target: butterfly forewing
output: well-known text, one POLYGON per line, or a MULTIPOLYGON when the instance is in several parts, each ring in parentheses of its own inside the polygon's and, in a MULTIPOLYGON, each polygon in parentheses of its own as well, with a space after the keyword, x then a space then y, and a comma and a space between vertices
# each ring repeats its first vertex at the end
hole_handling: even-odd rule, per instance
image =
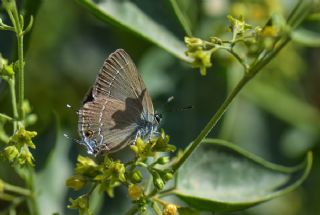
POLYGON ((107 58, 96 79, 95 83, 92 88, 84 99, 83 106, 79 111, 79 119, 78 126, 79 132, 83 139, 85 144, 90 152, 95 154, 102 151, 113 152, 121 149, 134 141, 139 133, 139 129, 144 129, 143 126, 146 126, 146 122, 152 125, 154 118, 154 111, 151 99, 145 87, 144 83, 137 70, 133 62, 127 53, 123 49, 118 49, 107 58))
POLYGON ((129 55, 122 49, 118 49, 107 58, 97 77, 93 90, 93 96, 95 97, 101 95, 124 101, 128 98, 136 98, 140 99, 145 111, 145 112, 152 113, 154 112, 152 103, 151 98, 147 91, 143 81, 138 72, 135 65, 129 55))

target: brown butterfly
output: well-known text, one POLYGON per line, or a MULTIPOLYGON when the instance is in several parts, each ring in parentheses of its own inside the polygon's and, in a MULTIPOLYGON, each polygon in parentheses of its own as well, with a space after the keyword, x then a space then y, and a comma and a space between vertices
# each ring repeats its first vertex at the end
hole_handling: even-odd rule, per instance
POLYGON ((111 153, 117 151, 134 142, 139 136, 143 139, 149 139, 154 135, 158 133, 157 131, 161 118, 161 114, 155 114, 152 101, 142 79, 137 70, 135 65, 129 55, 123 49, 118 49, 107 58, 99 72, 93 86, 89 91, 82 104, 83 105, 78 112, 78 129, 82 139, 80 143, 86 146, 88 153, 96 155, 103 152, 111 153))

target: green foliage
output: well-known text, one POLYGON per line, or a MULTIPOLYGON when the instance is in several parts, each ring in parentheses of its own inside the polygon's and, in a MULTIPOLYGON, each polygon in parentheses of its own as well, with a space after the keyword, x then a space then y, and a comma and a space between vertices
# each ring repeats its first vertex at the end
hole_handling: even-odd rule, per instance
MULTIPOLYGON (((19 207, 26 202, 29 214, 37 215, 39 206, 42 214, 52 210, 63 210, 64 189, 62 183, 80 194, 75 198, 69 198, 70 202, 68 208, 78 210, 79 214, 94 215, 104 194, 112 198, 118 195, 114 189, 121 186, 126 188, 133 207, 126 214, 132 214, 197 215, 202 211, 225 212, 242 210, 286 194, 294 190, 304 182, 311 171, 312 161, 312 152, 307 152, 310 147, 305 147, 300 154, 307 154, 305 161, 294 167, 287 167, 273 164, 226 141, 206 138, 245 86, 245 97, 257 102, 264 109, 300 130, 311 132, 315 137, 320 128, 318 111, 310 105, 292 96, 287 92, 261 80, 252 81, 270 62, 276 58, 281 50, 292 40, 304 45, 315 47, 319 46, 319 41, 315 32, 297 29, 307 18, 319 21, 317 13, 309 15, 314 4, 310 1, 299 1, 287 18, 277 13, 267 18, 267 9, 257 7, 249 11, 263 12, 267 21, 262 25, 248 14, 244 14, 240 4, 235 3, 231 5, 230 15, 223 19, 230 24, 222 26, 231 33, 218 36, 210 31, 209 36, 204 36, 199 33, 196 38, 192 33, 199 31, 200 26, 191 26, 192 21, 180 6, 189 2, 168 1, 178 22, 184 32, 184 45, 181 38, 160 24, 133 2, 128 1, 106 0, 96 2, 88 0, 77 0, 84 8, 102 21, 125 31, 139 36, 143 39, 161 48, 181 60, 200 70, 200 74, 204 76, 208 74, 208 69, 219 64, 219 55, 223 50, 240 65, 243 72, 239 82, 230 91, 224 101, 199 134, 188 146, 185 150, 181 150, 173 157, 168 154, 176 152, 176 146, 169 144, 169 136, 162 130, 159 136, 150 140, 143 140, 139 137, 130 147, 133 158, 125 163, 105 154, 95 158, 78 155, 74 174, 70 173, 71 169, 68 165, 68 146, 65 140, 57 138, 55 147, 40 173, 34 174, 35 159, 30 149, 37 149, 34 142, 37 132, 27 128, 36 122, 37 118, 24 94, 24 69, 26 63, 24 57, 24 36, 30 31, 33 24, 33 17, 29 11, 37 11, 41 2, 22 4, 20 12, 14 0, 3 0, 2 5, 10 23, 0 17, 0 30, 12 32, 16 39, 16 55, 11 62, 0 56, 0 76, 8 85, 11 101, 12 115, 0 113, 0 129, 1 155, 5 162, 10 164, 17 175, 24 181, 25 187, 16 185, 0 178, 0 200, 9 202, 8 207, 4 209, 3 214, 12 214, 19 213, 19 207), (173 200, 163 200, 168 197, 175 196, 181 199, 184 203, 173 200), (42 208, 49 202, 55 208, 42 208), (247 87, 249 81, 254 83, 247 87)), ((166 69, 165 65, 160 62, 155 65, 166 69)), ((152 70, 154 65, 149 62, 152 70)), ((59 127, 55 133, 59 134, 59 127)))

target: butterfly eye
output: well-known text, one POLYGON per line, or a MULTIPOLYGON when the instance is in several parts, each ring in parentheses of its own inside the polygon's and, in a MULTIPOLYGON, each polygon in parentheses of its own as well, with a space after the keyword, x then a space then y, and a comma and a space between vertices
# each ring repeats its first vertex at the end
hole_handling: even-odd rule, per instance
POLYGON ((91 138, 93 135, 93 131, 89 130, 86 130, 85 132, 85 136, 89 138, 91 138))
POLYGON ((159 124, 162 118, 162 114, 155 114, 155 117, 154 115, 156 122, 157 120, 158 125, 159 124))

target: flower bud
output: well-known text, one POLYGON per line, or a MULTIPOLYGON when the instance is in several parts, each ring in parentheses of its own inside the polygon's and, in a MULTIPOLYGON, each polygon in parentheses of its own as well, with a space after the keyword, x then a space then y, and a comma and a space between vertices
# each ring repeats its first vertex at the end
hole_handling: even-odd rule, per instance
POLYGON ((157 163, 162 165, 168 163, 170 160, 171 159, 167 156, 163 156, 165 157, 160 157, 157 162, 157 163))
POLYGON ((67 186, 75 190, 80 190, 86 183, 86 179, 81 175, 75 175, 66 180, 66 186, 67 186))
POLYGON ((97 164, 91 158, 87 157, 86 157, 79 155, 77 159, 77 162, 75 170, 76 173, 79 174, 89 175, 90 176, 95 175, 96 170, 97 166, 97 164))
POLYGON ((154 177, 153 180, 154 185, 157 189, 162 190, 164 186, 164 182, 161 177, 154 177))
POLYGON ((139 151, 139 150, 137 146, 135 145, 131 145, 130 147, 132 151, 136 153, 137 155, 139 151))
POLYGON ((131 182, 135 184, 138 183, 140 183, 143 177, 142 176, 141 172, 139 170, 135 170, 131 172, 129 177, 130 177, 131 182))
POLYGON ((173 174, 171 172, 167 172, 163 175, 163 179, 166 181, 171 180, 173 178, 173 174))
POLYGON ((33 166, 33 161, 34 159, 31 153, 27 147, 25 147, 21 149, 18 159, 18 163, 21 165, 28 165, 33 166))
POLYGON ((13 77, 14 75, 14 71, 12 65, 8 65, 4 64, 2 66, 2 72, 0 69, 1 74, 2 74, 9 77, 13 77))
POLYGON ((112 169, 113 175, 114 177, 123 182, 126 181, 125 172, 125 168, 124 164, 118 161, 114 162, 111 166, 113 166, 109 169, 112 169))
POLYGON ((69 201, 71 202, 71 205, 68 205, 68 208, 75 209, 86 210, 89 208, 89 204, 88 197, 86 195, 82 195, 84 196, 81 196, 76 199, 71 199, 70 197, 69 201))
POLYGON ((19 156, 19 152, 17 148, 14 146, 7 146, 4 150, 5 157, 9 160, 8 161, 12 162, 13 161, 19 156))
POLYGON ((202 49, 203 45, 204 47, 204 43, 200 38, 192 37, 185 37, 184 40, 188 48, 188 51, 191 52, 201 49, 202 49))

